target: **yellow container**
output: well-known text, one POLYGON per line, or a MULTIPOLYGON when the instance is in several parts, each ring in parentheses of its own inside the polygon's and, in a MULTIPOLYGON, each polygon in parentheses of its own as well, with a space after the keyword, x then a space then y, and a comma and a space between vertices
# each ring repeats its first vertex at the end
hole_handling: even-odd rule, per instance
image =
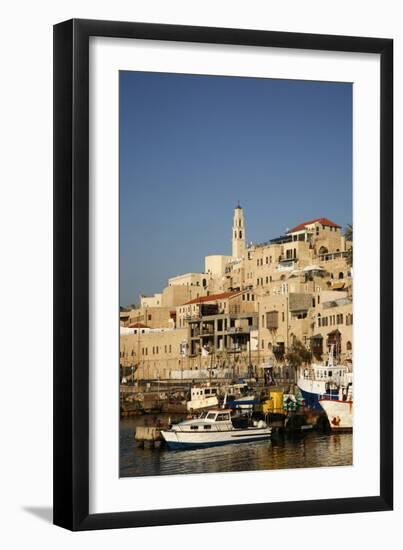
POLYGON ((269 413, 277 413, 284 414, 283 401, 283 391, 270 391, 268 399, 263 403, 263 407, 262 412, 266 414, 269 413))

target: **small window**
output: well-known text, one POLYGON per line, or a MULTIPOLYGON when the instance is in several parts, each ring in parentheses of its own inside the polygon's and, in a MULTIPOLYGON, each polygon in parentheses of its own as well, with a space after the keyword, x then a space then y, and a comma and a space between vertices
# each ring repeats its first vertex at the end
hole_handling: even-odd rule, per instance
POLYGON ((209 413, 206 418, 210 420, 214 420, 216 415, 214 414, 216 413, 209 413))
POLYGON ((193 430, 198 430, 199 428, 199 426, 197 425, 191 425, 190 429, 193 430))
POLYGON ((211 425, 204 425, 204 429, 207 430, 211 429, 211 425))

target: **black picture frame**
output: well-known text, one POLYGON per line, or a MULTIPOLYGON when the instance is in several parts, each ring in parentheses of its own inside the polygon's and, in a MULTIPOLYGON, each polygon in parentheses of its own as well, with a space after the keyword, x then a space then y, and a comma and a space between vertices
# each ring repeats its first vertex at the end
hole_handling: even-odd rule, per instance
POLYGON ((393 39, 319 35, 223 28, 215 28, 89 20, 70 20, 54 26, 54 524, 72 530, 84 530, 256 519, 391 510, 393 506, 393 210, 393 39), (381 222, 380 297, 380 397, 381 425, 380 434, 380 490, 378 495, 351 498, 250 504, 95 514, 89 514, 89 208, 89 39, 94 36, 252 46, 369 53, 381 54, 380 185, 381 222))

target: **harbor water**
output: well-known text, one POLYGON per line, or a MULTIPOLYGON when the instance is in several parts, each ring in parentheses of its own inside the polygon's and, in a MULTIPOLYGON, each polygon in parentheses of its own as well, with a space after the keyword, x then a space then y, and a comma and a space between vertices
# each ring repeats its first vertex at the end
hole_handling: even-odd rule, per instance
MULTIPOLYGON (((120 477, 130 477, 227 472, 242 471, 345 466, 353 465, 352 433, 332 433, 326 434, 315 431, 309 431, 298 434, 282 436, 273 434, 272 440, 249 443, 245 443, 198 449, 173 451, 163 447, 156 449, 139 448, 135 446, 134 433, 137 426, 144 425, 144 416, 123 418, 120 421, 120 477)), ((160 415, 160 419, 166 421, 166 416, 160 415)))

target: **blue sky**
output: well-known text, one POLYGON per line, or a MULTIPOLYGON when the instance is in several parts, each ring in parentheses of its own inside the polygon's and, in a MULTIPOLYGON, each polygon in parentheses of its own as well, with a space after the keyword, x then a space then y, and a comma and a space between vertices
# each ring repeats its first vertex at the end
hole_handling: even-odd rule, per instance
POLYGON ((121 71, 120 78, 120 304, 137 303, 139 294, 150 294, 162 290, 170 276, 193 271, 203 271, 204 256, 210 254, 230 254, 233 209, 239 200, 245 212, 247 241, 262 242, 280 235, 288 228, 307 220, 324 216, 343 226, 352 222, 352 84, 231 77, 167 74, 121 71))

